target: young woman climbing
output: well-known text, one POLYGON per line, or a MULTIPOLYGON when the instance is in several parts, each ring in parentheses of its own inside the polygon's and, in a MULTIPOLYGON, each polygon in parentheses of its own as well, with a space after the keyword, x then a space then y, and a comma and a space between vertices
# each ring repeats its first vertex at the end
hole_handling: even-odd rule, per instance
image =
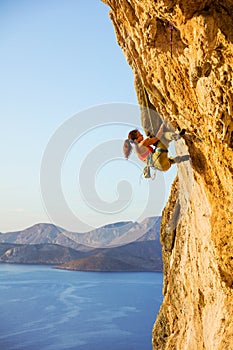
POLYGON ((164 132, 164 124, 162 124, 157 132, 156 136, 149 138, 149 137, 144 139, 143 135, 136 129, 129 132, 128 137, 124 142, 123 148, 124 156, 128 159, 132 151, 132 143, 139 159, 148 164, 148 160, 150 157, 150 166, 151 166, 161 171, 167 171, 175 162, 174 158, 168 157, 168 149, 169 143, 173 140, 177 140, 186 132, 183 130, 178 134, 168 131, 164 132))

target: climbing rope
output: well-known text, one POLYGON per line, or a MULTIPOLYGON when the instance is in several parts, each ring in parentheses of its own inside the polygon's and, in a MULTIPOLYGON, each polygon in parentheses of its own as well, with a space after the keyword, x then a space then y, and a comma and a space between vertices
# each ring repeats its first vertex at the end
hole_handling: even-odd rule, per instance
MULTIPOLYGON (((131 51, 130 46, 128 43, 127 48, 128 46, 128 51, 130 55, 136 71, 139 77, 141 84, 143 92, 146 105, 146 108, 148 112, 148 117, 151 128, 154 132, 151 114, 148 100, 149 100, 147 91, 148 91, 153 95, 152 91, 147 87, 146 89, 145 84, 144 86, 142 75, 135 59, 131 51)), ((170 50, 170 54, 171 60, 173 57, 173 49, 174 45, 173 40, 173 36, 174 26, 172 22, 169 22, 170 38, 169 37, 170 50)), ((195 135, 195 137, 201 141, 203 140, 194 132, 196 131, 192 131, 191 134, 195 135)), ((121 2, 120 1, 120 6, 122 10, 122 13, 124 13, 124 10, 121 2)), ((187 125, 186 125, 183 120, 182 123, 186 129, 187 131, 187 125)), ((163 116, 159 114, 162 121, 163 123, 164 121, 164 120, 163 116)), ((129 38, 133 41, 129 35, 129 38)))
MULTIPOLYGON (((144 84, 143 81, 142 75, 135 59, 131 51, 130 45, 127 43, 128 52, 129 52, 136 71, 140 80, 141 85, 143 93, 146 106, 142 106, 145 107, 148 114, 148 117, 150 125, 152 131, 154 131, 152 119, 151 112, 149 105, 149 100, 147 90, 149 90, 150 89, 146 89, 144 84)), ((121 2, 119 2, 123 14, 124 14, 124 10, 121 2)), ((164 121, 161 115, 160 118, 162 119, 162 123, 164 121)), ((130 38, 132 42, 134 41, 130 38)))
POLYGON ((172 60, 173 48, 173 30, 174 28, 172 23, 170 21, 169 23, 170 35, 170 41, 169 39, 170 46, 170 50, 171 58, 172 60))

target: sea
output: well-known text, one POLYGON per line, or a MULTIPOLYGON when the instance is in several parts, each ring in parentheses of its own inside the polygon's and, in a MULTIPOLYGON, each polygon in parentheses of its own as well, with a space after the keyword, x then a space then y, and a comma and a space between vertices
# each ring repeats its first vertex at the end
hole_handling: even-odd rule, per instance
POLYGON ((33 265, 0 264, 0 350, 148 350, 152 349, 151 340, 152 328, 162 301, 162 283, 163 277, 161 273, 149 272, 138 273, 84 272, 60 270, 53 267, 33 265))

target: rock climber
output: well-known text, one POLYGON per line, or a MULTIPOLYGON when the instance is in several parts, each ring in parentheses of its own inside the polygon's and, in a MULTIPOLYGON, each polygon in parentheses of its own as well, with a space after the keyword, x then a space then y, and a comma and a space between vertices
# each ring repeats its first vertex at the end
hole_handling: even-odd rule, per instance
POLYGON ((185 133, 185 129, 183 129, 178 133, 176 133, 169 131, 164 132, 164 124, 161 125, 155 137, 148 137, 144 139, 143 135, 136 129, 129 132, 128 137, 124 142, 123 149, 124 154, 127 160, 128 159, 133 149, 132 144, 134 145, 135 152, 140 160, 148 164, 148 158, 150 161, 150 166, 151 166, 161 171, 167 171, 175 161, 172 157, 168 157, 168 149, 169 143, 173 140, 178 140, 185 133))

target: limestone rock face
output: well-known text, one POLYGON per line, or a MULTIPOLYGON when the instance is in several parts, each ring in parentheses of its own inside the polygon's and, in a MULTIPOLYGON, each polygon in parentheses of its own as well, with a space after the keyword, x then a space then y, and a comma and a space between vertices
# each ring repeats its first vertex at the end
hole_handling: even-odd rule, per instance
MULTIPOLYGON (((233 0, 227 0, 157 0, 103 0, 110 8, 110 16, 114 26, 117 40, 135 74, 135 85, 139 102, 143 106, 149 105, 155 112, 167 120, 175 127, 185 128, 187 132, 183 139, 177 142, 177 152, 181 154, 190 153, 190 162, 178 163, 178 176, 173 186, 167 206, 164 210, 161 228, 161 239, 163 246, 164 274, 164 300, 153 329, 153 349, 199 350, 229 350, 233 348, 233 221, 233 36, 233 0)), ((143 127, 147 130, 148 117, 144 116, 142 120, 143 127)), ((158 127, 158 118, 153 118, 154 130, 158 127)))

